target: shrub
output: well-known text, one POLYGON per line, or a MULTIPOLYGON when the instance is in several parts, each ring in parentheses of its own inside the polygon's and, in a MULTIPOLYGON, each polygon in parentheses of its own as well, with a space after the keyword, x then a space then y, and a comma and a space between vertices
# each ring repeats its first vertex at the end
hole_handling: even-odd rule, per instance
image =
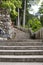
POLYGON ((32 29, 34 32, 38 30, 42 27, 41 23, 38 18, 33 17, 33 18, 28 21, 27 26, 31 28, 32 28, 32 29))

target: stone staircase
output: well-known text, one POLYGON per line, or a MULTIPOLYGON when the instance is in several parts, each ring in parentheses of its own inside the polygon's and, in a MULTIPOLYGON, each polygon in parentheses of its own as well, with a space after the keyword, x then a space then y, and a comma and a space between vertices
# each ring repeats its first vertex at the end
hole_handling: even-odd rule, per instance
POLYGON ((14 40, 10 40, 4 41, 0 41, 0 62, 43 62, 43 41, 40 39, 35 39, 37 40, 33 39, 35 40, 31 39, 19 39, 21 40, 16 39, 14 40))

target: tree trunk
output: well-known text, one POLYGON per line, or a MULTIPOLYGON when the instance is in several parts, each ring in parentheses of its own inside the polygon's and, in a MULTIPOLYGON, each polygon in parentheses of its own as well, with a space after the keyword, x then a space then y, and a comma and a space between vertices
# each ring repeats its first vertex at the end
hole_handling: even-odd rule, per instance
POLYGON ((25 27, 25 20, 26 16, 25 18, 26 12, 26 0, 24 2, 24 7, 23 18, 23 27, 25 27))
POLYGON ((18 27, 20 27, 20 22, 19 11, 19 7, 18 9, 18 27))

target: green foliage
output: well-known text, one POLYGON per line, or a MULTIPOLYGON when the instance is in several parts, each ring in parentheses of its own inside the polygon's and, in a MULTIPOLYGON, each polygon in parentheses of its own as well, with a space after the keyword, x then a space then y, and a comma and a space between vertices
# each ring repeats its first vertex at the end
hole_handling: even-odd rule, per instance
POLYGON ((9 9, 9 12, 11 16, 11 20, 12 18, 13 22, 18 14, 19 13, 15 10, 22 7, 21 6, 22 2, 21 1, 23 0, 2 0, 0 6, 2 8, 9 9))
POLYGON ((32 17, 33 18, 29 20, 27 24, 28 27, 32 28, 32 29, 34 32, 41 28, 42 27, 40 21, 39 22, 38 18, 32 17))
POLYGON ((2 7, 8 9, 9 9, 9 11, 13 16, 16 15, 17 16, 16 8, 21 8, 21 3, 22 5, 21 0, 2 0, 2 4, 1 2, 0 7, 2 7))

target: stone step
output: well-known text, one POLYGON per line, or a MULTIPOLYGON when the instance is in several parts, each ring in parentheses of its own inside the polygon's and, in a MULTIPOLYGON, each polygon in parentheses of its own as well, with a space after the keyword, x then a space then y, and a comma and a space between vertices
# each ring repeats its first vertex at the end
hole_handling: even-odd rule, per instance
POLYGON ((12 40, 6 40, 9 42, 43 42, 43 40, 41 39, 16 39, 12 40))
POLYGON ((0 41, 0 62, 43 62, 43 41, 39 40, 41 41, 37 40, 25 40, 25 38, 23 42, 23 40, 19 41, 20 40, 10 40, 4 41, 0 41))
POLYGON ((16 55, 0 55, 0 62, 43 62, 43 55, 18 55, 20 56, 16 55))
POLYGON ((43 45, 39 46, 0 46, 0 50, 43 50, 43 45))
POLYGON ((16 62, 0 62, 0 65, 43 65, 43 62, 39 63, 41 62, 37 63, 39 62, 28 62, 30 63, 26 62, 18 62, 20 63, 16 62))
POLYGON ((15 55, 13 56, 18 55, 43 55, 43 50, 0 50, 0 55, 15 55))
POLYGON ((16 42, 12 41, 14 42, 8 41, 0 41, 0 46, 42 46, 43 44, 43 42, 16 42))

